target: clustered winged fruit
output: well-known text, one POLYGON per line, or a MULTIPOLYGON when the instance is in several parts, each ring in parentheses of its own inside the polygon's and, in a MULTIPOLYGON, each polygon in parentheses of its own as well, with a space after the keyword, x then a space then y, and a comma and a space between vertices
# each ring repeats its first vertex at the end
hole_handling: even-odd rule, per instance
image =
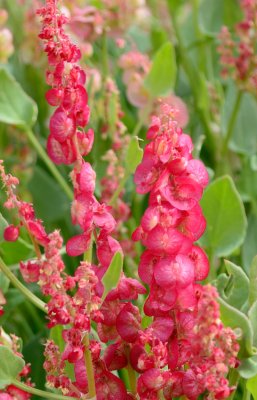
MULTIPOLYGON (((74 164, 71 176, 74 192, 71 210, 72 224, 80 226, 81 232, 68 240, 66 247, 68 256, 78 256, 86 252, 95 241, 95 265, 89 260, 80 262, 73 275, 67 275, 60 252, 63 241, 58 231, 47 234, 41 221, 37 219, 32 205, 19 200, 14 191, 19 180, 7 174, 0 162, 0 172, 8 197, 6 208, 17 208, 20 222, 19 228, 28 230, 37 258, 20 263, 20 270, 25 282, 39 282, 43 295, 49 296, 46 308, 49 328, 60 325, 64 344, 63 352, 50 338, 45 344, 45 364, 48 386, 61 390, 63 394, 79 398, 89 396, 91 384, 87 357, 90 353, 97 400, 136 400, 157 400, 162 396, 167 400, 184 395, 190 400, 196 400, 202 393, 210 400, 227 398, 233 389, 226 378, 229 367, 237 367, 238 346, 234 332, 223 326, 220 319, 216 290, 210 286, 202 286, 198 283, 207 277, 209 269, 208 259, 203 250, 195 243, 204 232, 206 223, 199 204, 204 188, 208 182, 208 174, 202 162, 192 158, 193 145, 190 137, 183 132, 174 118, 175 110, 165 103, 161 106, 159 116, 154 117, 146 136, 149 141, 145 148, 143 158, 134 175, 138 194, 149 194, 148 206, 133 236, 134 241, 140 240, 145 248, 140 260, 138 272, 141 279, 150 289, 142 311, 137 302, 139 296, 147 294, 147 289, 138 280, 121 275, 118 283, 103 300, 104 287, 102 279, 116 252, 122 252, 120 244, 112 235, 116 227, 111 207, 98 201, 94 194, 96 177, 95 170, 83 159, 92 149, 94 134, 92 130, 84 131, 90 116, 87 93, 84 87, 86 75, 78 64, 81 55, 77 46, 71 43, 63 28, 68 19, 57 9, 57 0, 46 0, 46 5, 37 11, 44 24, 40 36, 44 43, 50 67, 47 73, 47 82, 51 87, 46 96, 48 103, 56 108, 50 120, 50 133, 47 146, 48 154, 55 164, 74 164), (130 384, 129 390, 116 372, 127 368, 130 384), (72 364, 74 372, 74 379, 67 375, 67 363, 72 364), (96 331, 92 332, 92 321, 96 331)), ((5 229, 5 239, 11 241, 16 240, 20 229, 11 225, 5 229)))

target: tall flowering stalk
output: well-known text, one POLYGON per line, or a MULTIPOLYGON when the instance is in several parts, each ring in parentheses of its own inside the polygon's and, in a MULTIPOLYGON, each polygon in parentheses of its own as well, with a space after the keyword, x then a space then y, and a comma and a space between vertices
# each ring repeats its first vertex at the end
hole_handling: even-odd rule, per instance
POLYGON ((223 67, 222 74, 225 78, 231 76, 236 82, 241 90, 246 90, 256 95, 257 79, 257 66, 256 51, 257 29, 257 4, 256 0, 241 0, 240 3, 242 11, 244 16, 242 21, 236 25, 235 29, 236 31, 236 40, 231 34, 228 28, 224 26, 221 31, 219 37, 221 43, 218 48, 220 55, 220 60, 223 67))
MULTIPOLYGON (((174 111, 169 105, 163 104, 159 118, 154 116, 146 137, 151 141, 145 148, 143 160, 136 170, 135 181, 138 193, 142 194, 149 193, 149 205, 141 219, 141 223, 133 235, 133 240, 140 240, 146 249, 142 255, 139 266, 139 276, 149 287, 149 295, 144 305, 144 311, 147 316, 154 318, 153 325, 157 324, 162 333, 158 332, 161 347, 157 346, 161 352, 157 359, 158 350, 153 347, 154 360, 149 371, 146 361, 148 358, 143 345, 133 351, 135 366, 143 373, 138 382, 138 389, 141 399, 157 399, 159 391, 163 389, 164 398, 169 399, 185 394, 189 399, 195 399, 207 389, 211 392, 208 398, 228 398, 230 391, 226 378, 227 368, 220 369, 219 362, 208 353, 208 349, 199 344, 202 320, 199 314, 208 292, 197 283, 207 277, 209 270, 209 263, 206 255, 200 247, 194 244, 204 232, 206 223, 199 204, 204 188, 208 182, 208 174, 202 162, 192 158, 193 145, 190 137, 182 132, 174 118, 174 111), (145 354, 145 362, 142 361, 142 354, 145 354), (208 386, 209 379, 214 382, 208 386), (168 371, 162 370, 167 365, 168 371), (213 383, 219 379, 219 384, 213 383), (210 369, 205 366, 209 363, 210 369)), ((233 353, 232 367, 236 365, 236 355, 238 350, 234 334, 230 332, 227 349, 233 353)), ((141 343, 144 345, 157 339, 150 336, 141 343)), ((214 352, 218 354, 221 350, 218 345, 214 352)), ((226 359, 223 353, 221 360, 226 359)), ((223 332, 223 325, 219 327, 223 332)))

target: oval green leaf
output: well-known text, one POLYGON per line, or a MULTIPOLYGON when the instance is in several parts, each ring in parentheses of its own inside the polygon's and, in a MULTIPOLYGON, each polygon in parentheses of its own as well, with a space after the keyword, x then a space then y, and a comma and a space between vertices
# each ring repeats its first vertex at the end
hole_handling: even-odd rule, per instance
POLYGON ((257 400, 257 374, 254 378, 253 376, 252 378, 247 380, 246 387, 252 395, 254 399, 255 400, 257 400))
POLYGON ((217 179, 209 185, 205 192, 201 202, 202 209, 207 221, 207 228, 200 242, 204 246, 214 255, 221 257, 229 255, 243 243, 246 233, 247 221, 244 208, 243 203, 231 177, 227 176, 222 177, 217 179))
POLYGON ((110 265, 107 270, 102 279, 102 282, 104 286, 104 292, 102 298, 103 302, 110 290, 114 289, 117 285, 119 281, 120 277, 123 267, 123 257, 121 253, 120 252, 116 252, 113 257, 110 265))
POLYGON ((143 151, 140 147, 139 145, 139 141, 138 137, 132 137, 129 144, 126 156, 125 162, 127 171, 132 174, 134 173, 137 167, 140 163, 142 159, 143 155, 143 151))
POLYGON ((250 269, 249 276, 250 280, 249 295, 249 304, 251 305, 255 303, 256 303, 257 299, 257 255, 253 260, 250 269))
POLYGON ((16 379, 18 375, 22 370, 25 364, 24 360, 16 355, 14 354, 12 350, 5 346, 0 346, 0 361, 1 359, 0 366, 0 389, 4 389, 5 387, 9 385, 16 379))
POLYGON ((248 300, 249 286, 249 279, 242 268, 227 260, 225 260, 225 265, 229 276, 224 276, 224 274, 219 275, 217 279, 217 287, 222 298, 229 304, 238 309, 241 309, 248 300))
POLYGON ((174 48, 171 42, 166 42, 160 49, 156 54, 153 60, 152 66, 144 82, 144 86, 150 93, 154 97, 166 95, 170 93, 174 87, 176 79, 177 72, 176 57, 174 48))
POLYGON ((225 326, 229 326, 233 329, 240 328, 243 337, 239 340, 241 352, 243 357, 254 355, 255 352, 253 348, 253 334, 252 327, 248 318, 240 311, 228 304, 223 299, 219 298, 220 309, 222 322, 223 322, 225 326))
POLYGON ((251 378, 257 374, 257 355, 254 355, 254 356, 244 359, 240 360, 240 364, 238 368, 237 369, 238 372, 242 378, 247 379, 251 378))
POLYGON ((23 128, 29 128, 35 123, 37 116, 37 106, 35 102, 26 94, 18 82, 14 78, 11 74, 4 69, 0 69, 0 88, 1 86, 0 95, 0 122, 17 126, 23 128))

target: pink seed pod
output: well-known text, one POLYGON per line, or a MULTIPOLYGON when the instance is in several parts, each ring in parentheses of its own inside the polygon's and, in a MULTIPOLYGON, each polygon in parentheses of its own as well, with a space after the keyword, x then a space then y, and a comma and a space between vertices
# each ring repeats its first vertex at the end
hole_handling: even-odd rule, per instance
POLYGON ((5 228, 3 235, 3 236, 5 240, 10 242, 14 242, 18 239, 19 235, 19 228, 13 225, 9 225, 9 226, 5 228))

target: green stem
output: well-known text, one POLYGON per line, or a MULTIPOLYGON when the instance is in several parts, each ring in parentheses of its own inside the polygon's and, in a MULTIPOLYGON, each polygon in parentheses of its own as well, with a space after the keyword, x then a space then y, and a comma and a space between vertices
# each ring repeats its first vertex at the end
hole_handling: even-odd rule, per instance
POLYGON ((251 393, 247 390, 246 385, 246 380, 244 380, 244 387, 242 400, 250 400, 251 398, 251 393))
POLYGON ((71 189, 65 180, 56 167, 50 159, 32 131, 33 130, 27 129, 25 132, 29 140, 47 167, 61 187, 67 195, 70 200, 74 199, 73 198, 73 193, 71 189))
POLYGON ((108 55, 108 43, 106 30, 104 30, 102 38, 103 38, 102 51, 102 70, 104 81, 104 85, 105 87, 106 80, 109 74, 109 70, 108 55))
POLYGON ((88 262, 90 263, 92 262, 92 258, 93 244, 93 237, 91 236, 90 244, 88 250, 84 253, 83 260, 88 262))
POLYGON ((28 386, 25 384, 17 380, 13 380, 12 384, 24 391, 35 395, 43 398, 61 400, 75 400, 75 398, 68 396, 64 396, 60 394, 57 394, 41 390, 28 386))
POLYGON ((124 177, 121 180, 117 188, 114 193, 109 202, 109 205, 112 206, 114 205, 119 195, 123 189, 127 180, 129 175, 126 173, 124 177))
POLYGON ((199 0, 193 0, 193 17, 194 29, 196 37, 199 42, 198 49, 198 53, 200 70, 203 71, 205 71, 205 61, 206 59, 204 49, 203 35, 199 27, 199 0))
POLYGON ((90 342, 88 333, 86 333, 83 340, 83 344, 85 345, 84 357, 87 375, 88 387, 89 391, 88 392, 89 398, 92 399, 96 398, 96 392, 94 374, 94 370, 93 366, 92 357, 90 350, 90 342))
MULTIPOLYGON (((88 393, 89 399, 96 399, 96 391, 94 373, 94 369, 91 352, 90 349, 90 343, 89 334, 85 333, 83 340, 83 343, 85 347, 84 354, 84 358, 86 369, 88 385, 88 393)), ((91 238, 90 245, 88 249, 84 254, 84 261, 91 263, 92 261, 93 239, 92 234, 91 238)), ((88 307, 88 312, 90 316, 90 302, 87 307, 88 307)))
POLYGON ((240 89, 237 94, 236 101, 235 101, 233 110, 230 118, 226 135, 224 139, 222 152, 223 156, 227 154, 228 150, 229 143, 233 133, 234 127, 241 102, 243 93, 240 89))
POLYGON ((167 0, 167 2, 170 12, 172 18, 173 26, 176 36, 178 44, 178 49, 181 60, 182 65, 185 72, 188 77, 192 91, 192 93, 194 100, 195 106, 197 110, 204 128, 206 137, 207 139, 206 144, 207 149, 208 147, 210 154, 210 158, 214 153, 214 158, 212 161, 216 164, 217 149, 216 142, 209 124, 208 117, 206 113, 199 105, 198 98, 200 81, 200 77, 198 71, 194 67, 188 58, 188 54, 187 50, 184 45, 176 20, 176 16, 172 15, 169 5, 169 1, 167 0))
MULTIPOLYGON (((229 382, 230 386, 234 386, 237 387, 239 382, 240 377, 236 369, 231 369, 229 373, 229 382)), ((234 396, 235 396, 236 390, 234 390, 228 398, 228 400, 233 400, 234 396)))
POLYGON ((20 292, 34 304, 38 308, 46 313, 47 311, 45 306, 46 306, 44 302, 36 296, 20 282, 17 278, 9 269, 4 262, 0 256, 0 269, 7 277, 16 288, 20 290, 20 292))
POLYGON ((137 393, 137 382, 135 370, 134 370, 129 362, 127 366, 128 375, 130 386, 130 390, 132 394, 136 395, 137 393))

